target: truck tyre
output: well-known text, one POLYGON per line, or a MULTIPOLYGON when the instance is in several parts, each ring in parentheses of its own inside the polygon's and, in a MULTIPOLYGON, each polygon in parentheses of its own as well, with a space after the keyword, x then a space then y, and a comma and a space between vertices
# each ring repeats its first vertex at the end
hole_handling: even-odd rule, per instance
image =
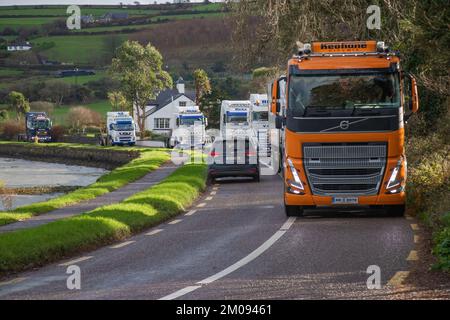
POLYGON ((386 210, 389 216, 396 217, 400 217, 404 216, 405 212, 405 206, 404 204, 402 205, 394 205, 388 206, 387 205, 386 210))
POLYGON ((290 217, 297 216, 295 217, 299 217, 303 216, 303 213, 304 211, 302 206, 298 206, 286 205, 286 204, 284 205, 285 209, 286 216, 290 217))

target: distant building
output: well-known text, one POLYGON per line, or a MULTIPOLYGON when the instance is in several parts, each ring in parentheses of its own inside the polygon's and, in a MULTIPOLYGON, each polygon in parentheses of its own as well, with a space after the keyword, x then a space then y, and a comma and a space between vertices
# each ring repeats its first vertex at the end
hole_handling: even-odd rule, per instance
POLYGON ((160 93, 155 100, 149 102, 146 108, 146 113, 147 117, 145 121, 145 129, 153 132, 170 136, 173 130, 176 129, 176 117, 178 112, 180 112, 180 108, 184 108, 192 106, 195 106, 195 92, 191 91, 187 92, 185 89, 185 81, 180 77, 176 83, 176 88, 168 89, 161 92, 160 93))
POLYGON ((28 42, 15 42, 17 43, 12 43, 8 45, 7 46, 7 51, 28 51, 32 49, 32 45, 28 42))
POLYGON ((128 13, 126 12, 110 12, 105 14, 100 17, 100 21, 107 22, 109 22, 115 20, 121 20, 128 19, 128 13))

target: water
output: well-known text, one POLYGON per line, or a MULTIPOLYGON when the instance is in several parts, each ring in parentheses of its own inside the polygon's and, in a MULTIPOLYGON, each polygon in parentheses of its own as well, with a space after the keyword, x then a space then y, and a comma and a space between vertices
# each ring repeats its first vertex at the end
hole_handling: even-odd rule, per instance
POLYGON ((4 158, 0 158, 0 181, 4 182, 6 187, 14 188, 21 187, 52 186, 85 186, 91 184, 108 171, 100 168, 95 168, 43 162, 18 159, 4 158))
MULTIPOLYGON (((86 186, 92 184, 101 176, 108 172, 107 170, 96 168, 33 161, 0 157, 0 181, 4 183, 6 187, 13 188, 28 187, 51 186, 86 186)), ((6 203, 9 201, 2 201, 2 197, 0 197, 0 210, 6 210, 5 206, 11 205, 12 209, 20 206, 43 201, 59 196, 62 193, 51 193, 53 194, 29 195, 13 195, 11 199, 11 203, 6 203)))

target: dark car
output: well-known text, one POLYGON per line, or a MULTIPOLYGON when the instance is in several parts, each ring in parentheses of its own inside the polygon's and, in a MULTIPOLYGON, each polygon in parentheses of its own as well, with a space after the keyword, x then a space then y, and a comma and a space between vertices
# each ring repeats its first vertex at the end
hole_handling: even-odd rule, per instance
POLYGON ((260 181, 260 169, 257 149, 257 145, 252 139, 230 138, 217 138, 212 145, 210 153, 208 157, 208 172, 209 178, 213 180, 217 178, 226 177, 253 177, 255 181, 260 181))

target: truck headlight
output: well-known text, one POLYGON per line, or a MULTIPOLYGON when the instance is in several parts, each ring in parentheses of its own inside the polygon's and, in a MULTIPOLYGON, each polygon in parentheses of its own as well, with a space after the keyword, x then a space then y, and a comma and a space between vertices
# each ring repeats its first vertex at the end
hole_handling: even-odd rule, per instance
POLYGON ((287 162, 290 170, 294 179, 294 181, 289 180, 288 182, 290 186, 303 191, 304 189, 303 183, 302 183, 298 173, 291 159, 287 159, 287 162))
POLYGON ((390 177, 387 184, 386 189, 391 189, 400 187, 402 180, 399 176, 401 168, 402 168, 402 159, 400 159, 397 164, 395 168, 393 169, 390 177))

